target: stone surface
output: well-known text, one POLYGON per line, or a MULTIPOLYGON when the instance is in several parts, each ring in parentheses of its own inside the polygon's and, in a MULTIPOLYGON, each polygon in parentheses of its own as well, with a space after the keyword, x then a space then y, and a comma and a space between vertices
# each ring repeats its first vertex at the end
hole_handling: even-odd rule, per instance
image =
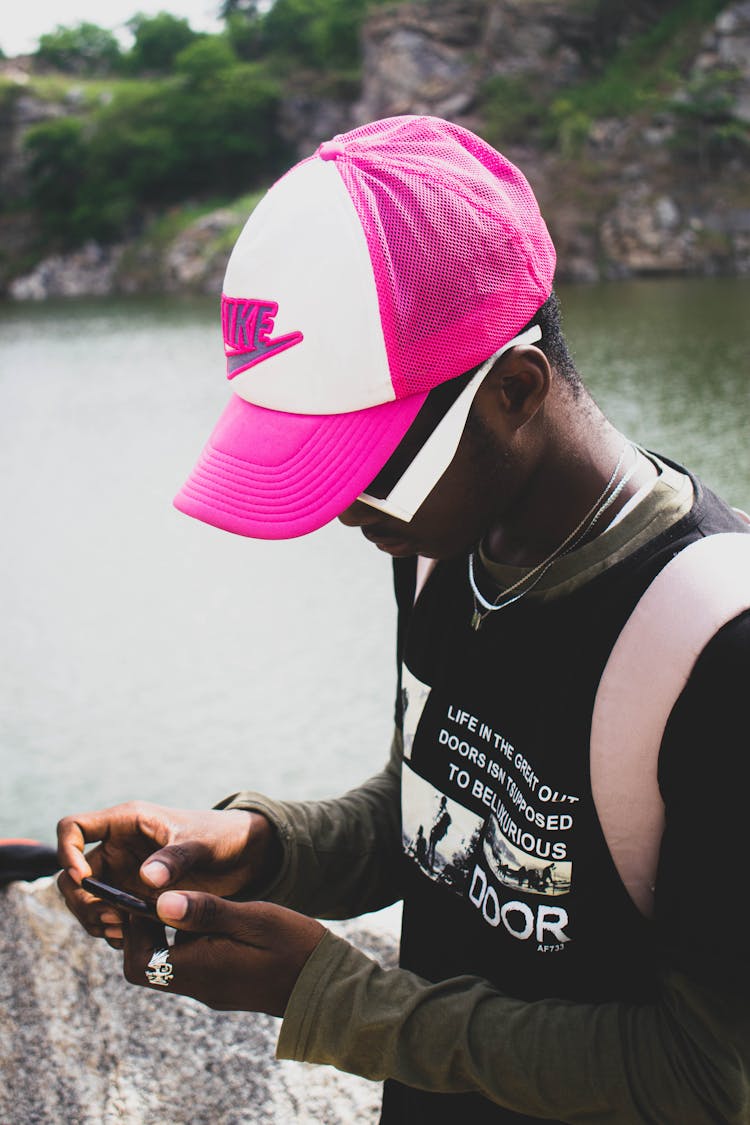
POLYGON ((694 263, 696 241, 694 228, 682 224, 679 210, 673 199, 666 195, 655 195, 647 183, 636 182, 629 192, 622 194, 616 207, 605 220, 601 229, 601 243, 607 257, 614 262, 623 264, 630 271, 643 274, 688 271, 694 263))
MULTIPOLYGON (((707 98, 719 98, 729 126, 750 120, 750 1, 729 4, 706 33, 681 91, 682 107, 649 115, 593 119, 577 150, 566 153, 495 138, 499 148, 525 171, 538 197, 558 250, 558 280, 588 281, 651 274, 747 274, 747 233, 730 220, 750 182, 750 137, 745 149, 735 141, 735 155, 715 148, 715 121, 700 116, 707 98), (692 133, 694 159, 685 156, 685 132, 692 133)), ((546 105, 565 94, 566 86, 585 78, 603 28, 593 26, 604 10, 550 0, 535 0, 531 17, 527 0, 498 0, 490 5, 473 0, 443 0, 439 3, 399 4, 375 11, 364 29, 365 66, 362 98, 355 111, 359 121, 391 113, 437 113, 483 132, 477 108, 483 83, 496 78, 525 86, 546 105)), ((653 14, 649 4, 623 7, 615 38, 641 33, 653 14)))
POLYGON ((299 75, 296 83, 300 89, 291 88, 282 99, 279 116, 279 131, 286 143, 291 146, 299 159, 303 159, 313 153, 321 141, 351 128, 355 123, 354 104, 357 94, 351 91, 327 95, 316 91, 316 83, 304 82, 299 75))
POLYGON ((439 4, 401 4, 394 8, 375 9, 366 26, 363 42, 364 55, 362 93, 354 116, 359 123, 386 116, 404 114, 429 114, 454 118, 468 109, 476 94, 477 77, 472 63, 471 50, 480 40, 483 5, 471 0, 444 0, 439 4))
POLYGON ((140 292, 179 293, 189 292, 213 295, 220 293, 226 265, 232 245, 247 216, 237 208, 221 208, 202 216, 166 242, 149 238, 148 233, 130 245, 103 246, 93 241, 67 254, 56 254, 43 259, 28 273, 14 279, 8 284, 8 295, 13 301, 40 300, 52 297, 95 297, 119 293, 130 294, 140 292))
MULTIPOLYGON (((63 905, 53 879, 14 884, 0 892, 0 1122, 16 1125, 252 1125, 376 1123, 379 1115, 380 1085, 324 1068, 274 1060, 279 1021, 262 1015, 214 1012, 187 998, 131 987, 121 975, 121 955, 86 935, 63 905)), ((363 949, 385 961, 392 960, 394 945, 387 932, 362 929, 362 922, 336 925, 363 949)))
POLYGON ((387 115, 423 113, 459 119, 471 113, 483 82, 495 76, 529 81, 530 89, 563 87, 581 74, 581 60, 575 45, 581 17, 557 0, 537 0, 531 20, 526 0, 498 0, 490 5, 481 0, 443 0, 439 3, 420 1, 374 9, 365 26, 363 39, 364 59, 362 93, 355 110, 356 121, 363 122, 387 115))
POLYGON ((113 292, 116 269, 123 252, 123 246, 104 247, 91 240, 78 250, 66 255, 53 255, 44 259, 28 274, 15 279, 9 285, 8 294, 12 300, 41 300, 51 297, 105 296, 113 292))
POLYGON ((167 292, 198 291, 216 294, 220 292, 229 252, 234 239, 231 235, 238 227, 244 216, 240 217, 229 207, 209 213, 197 220, 179 235, 169 246, 163 258, 164 287, 167 292), (228 231, 231 236, 228 240, 224 237, 228 231))

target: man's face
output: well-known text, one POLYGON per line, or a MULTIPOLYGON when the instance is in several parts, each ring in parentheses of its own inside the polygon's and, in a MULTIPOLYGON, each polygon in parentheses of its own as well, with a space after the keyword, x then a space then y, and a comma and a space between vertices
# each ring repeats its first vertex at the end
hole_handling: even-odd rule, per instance
MULTIPOLYGON (((357 500, 338 517, 345 526, 360 528, 365 537, 381 550, 395 557, 418 555, 444 559, 466 553, 474 547, 487 531, 502 504, 501 500, 512 475, 507 472, 507 458, 499 440, 484 417, 484 397, 480 388, 455 456, 447 469, 408 523, 357 500)), ((409 464, 440 417, 441 403, 428 400, 391 459, 366 491, 374 496, 384 496, 409 464)))

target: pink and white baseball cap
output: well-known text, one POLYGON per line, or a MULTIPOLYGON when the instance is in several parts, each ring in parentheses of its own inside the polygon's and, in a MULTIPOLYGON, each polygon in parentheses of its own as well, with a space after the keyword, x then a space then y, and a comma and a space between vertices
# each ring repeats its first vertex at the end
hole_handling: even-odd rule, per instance
POLYGON ((551 294, 555 250, 529 184, 516 167, 477 136, 459 126, 433 117, 404 116, 376 121, 322 143, 315 154, 296 165, 271 188, 248 219, 228 262, 222 299, 222 324, 232 396, 193 472, 175 499, 177 509, 224 530, 259 538, 290 538, 314 531, 340 514, 362 493, 392 455, 432 388, 481 364, 515 337, 551 294))

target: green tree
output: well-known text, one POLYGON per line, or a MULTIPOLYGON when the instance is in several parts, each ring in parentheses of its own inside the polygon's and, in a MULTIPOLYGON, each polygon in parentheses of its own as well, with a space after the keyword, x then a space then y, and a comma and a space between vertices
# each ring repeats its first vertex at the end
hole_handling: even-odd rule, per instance
POLYGON ((181 200, 232 196, 269 182, 290 159, 278 136, 279 87, 260 63, 238 63, 227 41, 216 36, 194 42, 176 57, 172 76, 119 85, 110 102, 99 106, 86 121, 74 117, 37 125, 27 133, 32 199, 45 233, 63 244, 74 244, 90 237, 105 241, 136 231, 146 214, 181 200))
POLYGON ((81 179, 81 167, 85 159, 84 121, 76 117, 65 117, 31 126, 25 136, 24 145, 29 157, 28 172, 31 202, 38 212, 41 230, 46 236, 62 232, 66 239, 72 232, 72 216, 77 206, 81 179))
POLYGON ((127 57, 129 68, 136 73, 166 73, 170 71, 177 55, 187 46, 202 36, 191 28, 187 20, 163 11, 151 17, 141 12, 128 21, 127 25, 134 37, 134 43, 127 57))
POLYGON ((41 63, 62 71, 79 75, 106 74, 118 69, 122 58, 120 48, 116 38, 111 32, 92 23, 83 22, 74 26, 58 26, 55 31, 41 36, 35 57, 41 63))
POLYGON ((198 191, 244 191, 276 172, 291 155, 285 151, 278 132, 279 86, 262 64, 237 61, 227 40, 212 38, 184 49, 175 61, 175 72, 182 80, 168 96, 167 109, 180 142, 184 177, 198 191))
POLYGON ((262 16, 257 12, 249 13, 234 10, 225 12, 223 16, 225 22, 226 36, 237 56, 242 59, 249 60, 259 59, 262 55, 264 49, 262 16))
POLYGON ((185 186, 179 183, 180 144, 170 114, 163 83, 143 82, 134 87, 120 89, 111 102, 99 111, 89 141, 85 164, 85 186, 81 193, 82 204, 95 209, 98 202, 119 199, 124 202, 119 216, 122 221, 134 213, 140 203, 155 203, 164 198, 173 200, 185 186))
POLYGON ((219 17, 225 21, 235 15, 241 15, 246 18, 253 19, 261 18, 264 13, 271 6, 267 3, 263 3, 263 0, 223 0, 219 10, 219 17))
POLYGON ((277 0, 263 18, 264 38, 269 50, 289 54, 302 63, 317 69, 333 67, 348 68, 356 65, 359 59, 359 33, 366 6, 366 0, 277 0))
POLYGON ((193 87, 211 83, 218 74, 225 72, 237 64, 238 61, 229 39, 221 36, 207 36, 194 42, 179 52, 174 61, 174 72, 184 76, 193 87))
POLYGON ((258 58, 270 54, 295 64, 318 70, 338 69, 350 70, 358 66, 360 57, 359 38, 361 25, 368 6, 368 0, 277 0, 271 5, 255 0, 224 0, 221 10, 231 40, 238 54, 246 58, 258 58))

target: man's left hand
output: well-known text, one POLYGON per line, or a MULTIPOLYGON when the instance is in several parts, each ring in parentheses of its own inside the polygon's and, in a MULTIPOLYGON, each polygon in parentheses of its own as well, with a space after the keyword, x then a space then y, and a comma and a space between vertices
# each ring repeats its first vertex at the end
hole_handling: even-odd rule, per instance
POLYGON ((124 973, 130 983, 190 996, 216 1010, 248 1010, 283 1016, 296 981, 304 965, 326 931, 320 923, 299 913, 265 902, 236 903, 206 893, 168 891, 159 896, 157 907, 160 920, 178 931, 174 945, 169 950, 171 977, 166 986, 149 983, 146 974, 148 964, 156 949, 167 949, 163 927, 135 916, 130 918, 125 928, 124 973))

